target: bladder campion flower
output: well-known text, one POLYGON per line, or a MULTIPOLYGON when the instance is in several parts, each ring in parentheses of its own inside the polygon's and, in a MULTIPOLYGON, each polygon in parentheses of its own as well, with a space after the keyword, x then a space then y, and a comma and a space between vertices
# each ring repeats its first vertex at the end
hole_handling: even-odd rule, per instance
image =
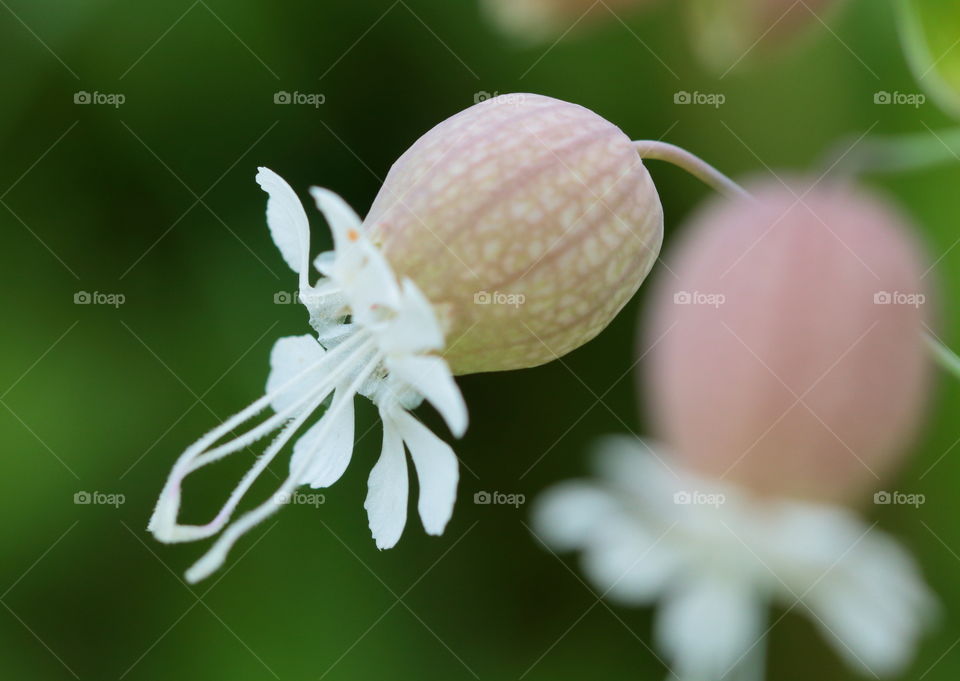
MULTIPOLYGON (((752 186, 753 200, 739 198, 709 205, 699 214, 654 295, 652 310, 644 325, 646 354, 642 383, 662 445, 627 437, 607 438, 597 450, 600 480, 569 482, 546 492, 535 508, 535 527, 549 545, 562 550, 582 550, 583 570, 604 594, 631 605, 660 601, 655 633, 678 678, 686 679, 763 678, 764 614, 770 599, 807 612, 840 654, 853 666, 878 676, 898 673, 909 661, 919 636, 935 610, 935 602, 909 554, 891 538, 860 518, 852 507, 899 463, 919 420, 927 391, 930 363, 924 339, 927 300, 920 253, 899 213, 882 201, 841 184, 815 187, 801 181, 788 188, 767 182, 752 186)), ((889 503, 887 492, 876 492, 875 503, 889 503)))
POLYGON ((617 127, 583 107, 537 95, 509 95, 486 101, 443 122, 423 136, 394 164, 365 221, 334 193, 316 187, 310 192, 333 232, 335 248, 312 261, 323 278, 311 284, 308 217, 293 189, 274 172, 261 168, 256 180, 268 194, 267 223, 283 258, 299 277, 299 298, 308 310, 314 334, 280 339, 273 348, 267 394, 191 445, 174 465, 148 527, 161 542, 184 542, 221 534, 209 552, 186 573, 191 582, 204 578, 219 566, 237 539, 275 511, 297 486, 329 487, 342 475, 351 458, 354 440, 354 396, 363 395, 377 405, 383 424, 383 452, 371 472, 366 503, 371 532, 379 548, 393 547, 405 527, 408 493, 405 447, 409 451, 420 482, 419 512, 427 533, 441 534, 452 514, 458 479, 457 459, 451 448, 410 414, 425 399, 439 411, 456 437, 467 428, 467 410, 453 375, 536 366, 573 350, 600 332, 635 292, 656 260, 662 239, 663 217, 657 192, 637 150, 670 156, 669 145, 631 142, 617 127), (190 526, 179 522, 182 480, 193 472, 280 430, 210 523, 190 526), (239 503, 259 475, 319 409, 323 415, 295 440, 288 475, 274 496, 230 523, 239 503), (269 406, 275 414, 227 443, 216 444, 269 406))

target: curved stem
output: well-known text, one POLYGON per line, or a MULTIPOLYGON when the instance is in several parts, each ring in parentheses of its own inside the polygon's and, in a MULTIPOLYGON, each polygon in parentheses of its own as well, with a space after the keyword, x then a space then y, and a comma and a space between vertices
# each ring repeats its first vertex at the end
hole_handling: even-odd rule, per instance
POLYGON ((928 345, 934 357, 940 366, 957 378, 960 378, 960 357, 938 339, 931 332, 925 332, 925 337, 928 345))
POLYGON ((652 140, 642 140, 633 142, 641 158, 647 160, 658 160, 670 163, 686 171, 723 195, 734 198, 749 198, 750 196, 741 186, 718 170, 695 155, 675 145, 660 141, 652 140))

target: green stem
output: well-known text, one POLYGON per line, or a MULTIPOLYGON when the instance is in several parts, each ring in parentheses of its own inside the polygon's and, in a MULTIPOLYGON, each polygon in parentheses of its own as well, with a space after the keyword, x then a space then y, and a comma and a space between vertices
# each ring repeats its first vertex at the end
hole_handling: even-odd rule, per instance
POLYGON ((642 140, 633 142, 641 158, 645 160, 658 160, 670 163, 686 171, 723 195, 733 198, 750 198, 749 194, 734 181, 712 166, 693 154, 672 144, 653 140, 642 140))
POLYGON ((960 357, 932 334, 927 331, 925 337, 934 357, 943 369, 947 371, 955 377, 960 379, 960 357))

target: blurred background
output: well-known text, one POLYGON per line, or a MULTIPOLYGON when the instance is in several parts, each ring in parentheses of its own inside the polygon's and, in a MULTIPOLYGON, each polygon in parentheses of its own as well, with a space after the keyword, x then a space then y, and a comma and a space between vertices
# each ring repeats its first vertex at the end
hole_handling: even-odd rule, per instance
MULTIPOLYGON (((528 371, 465 377, 460 382, 471 410, 471 430, 455 447, 464 463, 457 508, 443 538, 427 537, 413 514, 398 548, 380 553, 370 538, 362 506, 368 473, 379 451, 379 427, 361 439, 354 463, 321 505, 290 506, 241 542, 222 571, 193 588, 179 578, 204 547, 157 545, 145 531, 149 512, 173 461, 187 444, 262 393, 274 339, 308 331, 303 307, 277 303, 296 283, 269 238, 264 219, 265 196, 253 182, 257 164, 275 169, 302 194, 313 183, 333 188, 363 214, 391 164, 418 136, 443 119, 495 93, 532 91, 580 103, 617 124, 633 138, 661 138, 693 151, 733 175, 810 170, 820 175, 824 155, 840 140, 871 134, 942 129, 951 121, 933 106, 877 103, 877 92, 918 92, 899 49, 893 13, 884 1, 856 0, 810 24, 790 46, 770 35, 741 63, 704 68, 692 48, 681 2, 634 11, 594 6, 595 19, 556 39, 526 44, 497 31, 474 0, 181 1, 133 3, 2 0, 0 10, 0 146, 0 271, 3 331, 0 341, 0 546, 0 677, 14 679, 498 679, 663 678, 667 672, 649 647, 651 612, 607 606, 579 580, 574 558, 552 556, 528 531, 528 505, 476 505, 474 494, 494 491, 531 498, 552 482, 585 473, 588 445, 599 433, 646 432, 630 372, 643 290, 600 337, 562 360, 528 371)), ((943 379, 914 458, 890 488, 926 496, 922 507, 865 505, 868 514, 912 549, 946 609, 905 679, 952 680, 960 674, 960 420, 960 385, 943 379)), ((950 304, 960 293, 960 250, 957 246, 958 164, 869 182, 901 203, 922 228, 943 293, 942 338, 960 343, 950 304)), ((770 631, 770 677, 781 680, 854 678, 808 623, 791 613, 770 631)), ((674 167, 650 164, 666 213, 666 246, 708 190, 674 167)), ((190 482, 188 520, 212 515, 251 459, 248 454, 190 482)), ((313 216, 315 251, 329 243, 321 220, 313 216)), ((360 434, 375 422, 369 408, 361 413, 360 434)), ((424 408, 425 420, 447 436, 435 414, 424 408)), ((266 475, 260 495, 277 483, 266 475)))

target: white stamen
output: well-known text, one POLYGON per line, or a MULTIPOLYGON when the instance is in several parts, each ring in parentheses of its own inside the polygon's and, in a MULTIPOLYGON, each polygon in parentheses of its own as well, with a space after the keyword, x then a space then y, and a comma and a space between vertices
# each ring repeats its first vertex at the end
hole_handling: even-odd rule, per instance
MULTIPOLYGON (((271 498, 239 518, 227 528, 205 555, 186 572, 187 582, 194 583, 203 579, 221 566, 233 545, 240 537, 279 509, 284 499, 298 486, 306 468, 310 463, 310 459, 305 459, 302 464, 292 471, 271 498)), ((363 383, 374 371, 382 359, 382 355, 376 354, 361 369, 351 384, 344 390, 342 399, 335 400, 326 415, 327 431, 346 404, 352 404, 352 400, 363 383)), ((318 441, 323 439, 324 433, 318 436, 318 441)))
POLYGON ((170 543, 190 541, 211 536, 221 529, 245 492, 307 418, 333 390, 336 384, 357 367, 358 362, 370 353, 374 345, 368 334, 358 333, 340 346, 325 354, 323 358, 274 391, 254 403, 209 433, 185 451, 171 473, 148 528, 158 540, 170 543), (242 449, 266 434, 280 427, 296 414, 295 421, 276 438, 239 483, 215 518, 205 525, 195 526, 177 524, 180 504, 180 485, 187 476, 201 467, 242 449), (315 387, 287 408, 272 417, 259 426, 227 443, 205 453, 207 447, 232 429, 253 417, 279 396, 301 384, 305 379, 351 348, 355 350, 315 387))
MULTIPOLYGON (((344 201, 329 191, 316 189, 312 192, 334 235, 335 251, 317 257, 316 267, 326 278, 309 286, 309 221, 292 188, 271 170, 261 167, 256 180, 268 194, 267 223, 284 260, 299 276, 299 299, 308 310, 315 335, 281 339, 273 346, 268 393, 203 436, 180 455, 163 488, 147 528, 158 540, 171 543, 201 539, 224 531, 205 555, 186 572, 189 582, 199 581, 220 567, 236 540, 283 505, 298 485, 325 486, 337 481, 349 464, 354 445, 353 397, 362 393, 384 411, 413 409, 426 398, 441 414, 456 436, 460 436, 467 425, 466 407, 445 361, 434 353, 443 349, 444 337, 431 304, 411 280, 398 281, 383 253, 364 235, 362 221, 344 201), (238 482, 212 521, 204 525, 179 525, 182 480, 197 470, 237 452, 280 430, 238 482), (255 481, 296 435, 288 475, 272 497, 230 523, 231 517, 255 481), (232 439, 216 443, 256 417, 269 406, 275 413, 232 439), (332 394, 332 399, 324 414, 300 437, 298 431, 332 394)), ((453 510, 457 477, 456 460, 450 447, 424 429, 412 433, 416 471, 427 490, 421 493, 421 515, 428 533, 440 533, 453 510)), ((385 433, 398 434, 393 422, 406 423, 402 416, 384 420, 385 433)), ((398 538, 407 513, 393 520, 398 538)), ((385 539, 373 531, 379 547, 385 539)))

